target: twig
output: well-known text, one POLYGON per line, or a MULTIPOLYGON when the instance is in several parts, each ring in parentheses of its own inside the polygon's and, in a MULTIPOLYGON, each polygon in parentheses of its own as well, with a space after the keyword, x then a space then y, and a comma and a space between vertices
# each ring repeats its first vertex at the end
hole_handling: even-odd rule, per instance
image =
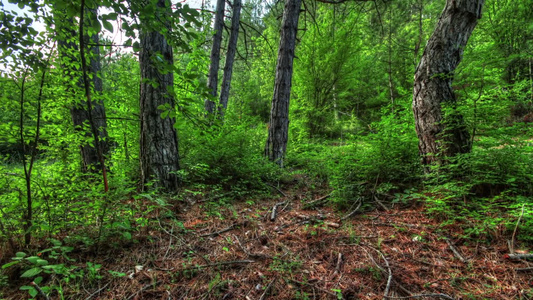
POLYGON ((158 280, 157 282, 155 282, 149 283, 143 286, 140 290, 133 294, 128 297, 127 300, 130 300, 134 298, 139 294, 143 292, 151 287, 154 287, 160 283, 158 280))
POLYGON ((520 222, 523 216, 524 212, 524 207, 525 209, 524 203, 522 206, 521 214, 518 219, 512 235, 510 251, 512 253, 514 253, 514 243, 516 235, 517 230, 520 222))
POLYGON ((358 204, 356 208, 348 214, 340 219, 343 221, 349 218, 353 215, 358 211, 362 204, 362 202, 361 198, 358 198, 357 202, 355 202, 352 206, 352 207, 356 204, 358 204))
POLYGON ((271 287, 277 279, 278 278, 274 278, 266 287, 263 293, 259 299, 260 300, 262 300, 266 299, 266 296, 269 291, 271 287))
POLYGON ((240 264, 244 264, 253 263, 256 261, 250 260, 238 260, 234 261, 226 261, 215 263, 208 264, 204 265, 200 265, 192 267, 186 268, 177 271, 183 271, 190 270, 201 269, 211 267, 227 265, 240 264))
POLYGON ((271 184, 267 182, 266 183, 267 185, 273 188, 281 194, 282 196, 287 197, 289 197, 286 194, 277 187, 276 186, 271 184))
MULTIPOLYGON (((177 236, 165 229, 162 225, 159 218, 157 218, 158 222, 159 225, 162 230, 170 236, 175 238, 179 241, 181 241, 183 246, 187 247, 186 248, 197 256, 199 257, 207 263, 207 264, 210 263, 205 257, 201 255, 196 251, 189 245, 184 241, 177 236)), ((170 245, 169 246, 170 248, 170 245)))
POLYGON ((384 260, 388 270, 388 275, 387 284, 384 293, 384 298, 385 300, 388 296, 390 289, 392 281, 392 272, 388 261, 385 257, 382 252, 378 251, 378 252, 384 260))
POLYGON ((245 254, 250 257, 259 258, 271 258, 273 257, 264 254, 258 253, 252 253, 248 251, 248 249, 243 246, 239 238, 235 235, 234 236, 238 244, 245 254))
POLYGON ((101 288, 99 289, 98 290, 87 297, 86 300, 89 300, 93 297, 97 295, 110 285, 111 282, 109 282, 101 288))
POLYGON ((313 207, 318 204, 319 204, 325 200, 327 200, 333 194, 329 194, 315 200, 308 202, 303 205, 304 208, 308 208, 313 207))
POLYGON ((401 297, 386 296, 385 298, 390 299, 410 299, 417 298, 430 297, 434 297, 446 299, 451 300, 455 300, 454 298, 448 295, 440 293, 433 293, 431 294, 422 294, 409 296, 401 297))
POLYGON ((228 227, 218 231, 206 234, 200 235, 200 237, 207 237, 221 235, 221 234, 229 231, 235 228, 235 227, 243 225, 243 223, 235 223, 237 224, 233 224, 228 227))
POLYGON ((51 300, 50 299, 39 286, 39 285, 34 282, 32 282, 32 284, 43 297, 44 298, 47 300, 51 300))
POLYGON ((454 254, 460 261, 464 263, 468 263, 468 260, 463 257, 460 253, 450 241, 449 239, 446 239, 446 241, 450 248, 454 254))
POLYGON ((329 291, 314 284, 306 282, 303 282, 288 278, 287 280, 293 283, 297 284, 301 286, 304 285, 316 288, 317 289, 332 296, 337 297, 337 294, 329 291))
POLYGON ((524 268, 518 268, 514 270, 516 271, 533 271, 533 267, 528 267, 524 268))
POLYGON ((344 259, 343 258, 343 254, 339 252, 338 257, 338 258, 334 274, 335 275, 339 274, 341 271, 341 270, 343 263, 344 259))
POLYGON ((374 195, 374 198, 377 204, 379 204, 379 206, 381 206, 385 211, 389 211, 389 208, 384 205, 377 197, 378 196, 374 195))
POLYGON ((275 220, 277 216, 277 208, 280 206, 285 204, 287 202, 285 201, 277 203, 273 206, 270 218, 270 221, 275 221, 275 220))
POLYGON ((505 254, 504 257, 505 258, 513 260, 528 259, 533 259, 533 255, 532 253, 524 254, 519 254, 511 253, 509 254, 505 254))

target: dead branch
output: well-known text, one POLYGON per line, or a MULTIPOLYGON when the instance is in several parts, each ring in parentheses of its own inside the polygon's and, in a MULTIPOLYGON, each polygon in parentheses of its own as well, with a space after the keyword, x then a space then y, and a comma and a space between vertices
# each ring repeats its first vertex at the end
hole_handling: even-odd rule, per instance
POLYGON ((505 253, 504 258, 514 260, 527 259, 525 260, 533 259, 533 254, 531 253, 525 254, 521 254, 509 253, 511 254, 506 254, 505 253))
POLYGON ((352 207, 357 204, 357 207, 355 209, 345 216, 340 219, 343 221, 349 218, 353 215, 358 211, 362 204, 362 200, 363 199, 359 198, 358 199, 352 206, 352 207))
POLYGON ((509 249, 511 253, 514 253, 514 243, 518 227, 520 223, 524 213, 524 205, 522 205, 521 215, 520 215, 518 219, 515 227, 513 233, 511 240, 510 247, 510 249, 509 249))
POLYGON ((128 297, 127 300, 129 300, 133 299, 139 294, 143 292, 151 287, 154 287, 160 283, 160 281, 155 282, 149 283, 143 286, 140 290, 133 294, 128 297))
POLYGON ((275 221, 275 220, 277 216, 277 208, 280 206, 285 204, 287 202, 285 201, 277 203, 273 206, 270 218, 270 221, 275 221))
POLYGON ((111 282, 109 282, 101 288, 96 291, 87 297, 86 300, 90 300, 93 297, 99 294, 100 293, 109 286, 111 282))
POLYGON ((314 284, 307 282, 298 281, 293 279, 288 278, 284 280, 286 280, 291 282, 300 286, 309 286, 317 289, 332 296, 337 297, 337 294, 334 293, 329 291, 329 290, 322 288, 314 284))
POLYGON ((310 208, 320 204, 329 198, 333 194, 329 194, 315 200, 308 202, 303 205, 304 208, 310 208))
POLYGON ((455 300, 454 298, 448 295, 440 293, 433 293, 431 294, 423 294, 408 296, 402 297, 398 297, 388 296, 385 298, 390 299, 411 299, 427 297, 434 297, 446 299, 451 300, 455 300))
POLYGON ((267 185, 273 188, 281 194, 282 196, 287 197, 289 197, 286 194, 277 187, 274 185, 267 182, 265 182, 267 185))
POLYGON ((226 261, 215 263, 208 264, 204 265, 199 265, 182 269, 178 270, 179 271, 195 270, 200 269, 212 267, 228 265, 243 264, 255 263, 255 261, 251 260, 236 260, 234 261, 226 261))
POLYGON ((249 252, 249 250, 243 246, 239 238, 235 235, 233 235, 237 242, 240 247, 247 256, 255 258, 271 258, 273 257, 264 254, 258 253, 253 253, 249 252))
POLYGON ((378 205, 382 207, 385 211, 389 211, 389 208, 384 205, 381 201, 381 199, 380 201, 374 193, 374 199, 378 205))
POLYGON ((259 300, 263 300, 266 299, 266 296, 272 286, 277 279, 278 278, 274 278, 266 287, 263 293, 259 299, 259 300))
POLYGON ((527 267, 525 268, 516 268, 515 271, 533 271, 533 267, 527 267))
POLYGON ((384 260, 388 270, 388 275, 387 284, 384 293, 384 298, 385 300, 388 296, 390 289, 392 281, 392 272, 388 261, 385 257, 382 252, 378 251, 378 252, 384 260))
POLYGON ((42 297, 47 300, 51 300, 50 299, 44 292, 40 287, 39 285, 34 282, 32 282, 32 284, 37 290, 42 297))
POLYGON ((243 223, 235 223, 237 224, 233 224, 228 227, 221 230, 206 234, 200 235, 200 237, 213 237, 232 230, 237 227, 243 225, 243 223))
POLYGON ((158 222, 159 225, 162 230, 170 236, 176 238, 176 240, 181 241, 181 244, 186 247, 190 251, 203 260, 208 264, 209 262, 206 258, 198 253, 189 245, 179 237, 170 232, 163 227, 159 218, 157 218, 158 222))
POLYGON ((339 252, 337 262, 334 274, 334 276, 338 274, 340 274, 343 263, 344 262, 343 255, 344 254, 340 253, 339 252))
POLYGON ((446 239, 446 241, 456 258, 458 258, 461 262, 466 263, 468 263, 468 260, 464 258, 456 248, 451 242, 449 239, 446 239))

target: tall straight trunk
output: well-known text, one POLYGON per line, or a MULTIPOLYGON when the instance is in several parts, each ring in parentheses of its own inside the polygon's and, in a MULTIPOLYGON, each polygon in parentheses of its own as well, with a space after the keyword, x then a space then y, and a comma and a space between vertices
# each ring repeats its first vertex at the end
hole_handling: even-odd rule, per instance
POLYGON ((226 55, 226 60, 224 68, 223 78, 220 95, 220 99, 219 114, 221 119, 222 119, 228 104, 231 82, 234 60, 237 48, 238 37, 239 33, 240 15, 242 5, 240 0, 233 0, 233 13, 232 20, 231 31, 228 43, 228 47, 226 55))
MULTIPOLYGON (((222 32, 224 21, 225 0, 217 0, 214 28, 213 42, 211 52, 210 59, 211 61, 209 70, 208 83, 208 89, 210 90, 210 94, 215 98, 217 96, 218 76, 219 67, 220 59, 220 53, 222 38, 222 32)), ((207 98, 204 105, 206 110, 209 114, 213 114, 215 110, 215 102, 207 98)))
MULTIPOLYGON (((103 88, 101 79, 98 74, 101 69, 99 47, 96 46, 99 42, 98 34, 93 34, 91 37, 85 36, 86 51, 89 53, 90 59, 88 71, 92 76, 92 87, 94 95, 91 105, 92 109, 91 114, 89 113, 86 99, 76 99, 70 110, 72 120, 74 126, 77 131, 82 131, 84 136, 89 139, 93 138, 91 143, 84 143, 80 145, 80 149, 82 161, 82 172, 98 172, 102 169, 99 158, 97 146, 99 145, 103 154, 107 154, 109 150, 109 146, 107 130, 107 122, 104 104, 100 97, 103 88), (87 125, 91 123, 89 119, 89 115, 93 117, 93 122, 98 132, 99 142, 95 143, 91 130, 87 125), (89 42, 95 45, 88 45, 89 42)), ((74 23, 72 19, 68 20, 59 20, 55 23, 64 25, 58 25, 58 38, 59 52, 63 62, 63 66, 67 73, 68 82, 77 77, 77 87, 69 87, 70 90, 83 87, 81 71, 77 66, 79 62, 75 55, 78 51, 78 47, 75 43, 71 41, 77 35, 75 29, 67 27, 74 23)), ((88 19, 88 26, 97 19, 97 11, 95 7, 94 9, 87 9, 88 19)), ((60 14, 57 12, 55 16, 56 20, 60 14)))
MULTIPOLYGON (((143 186, 151 180, 155 180, 155 185, 169 192, 176 191, 179 185, 178 177, 176 173, 179 169, 179 158, 177 133, 174 125, 176 120, 171 117, 161 118, 161 111, 157 108, 163 105, 173 109, 176 105, 173 95, 168 92, 173 89, 174 76, 172 71, 161 71, 163 67, 173 65, 173 52, 164 35, 152 29, 156 26, 149 25, 140 35, 141 49, 139 58, 141 73, 140 100, 140 111, 141 127, 140 150, 141 179, 143 186)), ((159 20, 165 24, 158 24, 162 28, 170 28, 170 20, 163 15, 171 8, 165 5, 165 0, 157 0, 157 8, 161 11, 159 20)))
POLYGON ((265 155, 271 160, 283 167, 283 158, 285 154, 288 140, 289 112, 289 105, 291 89, 293 68, 293 63, 295 52, 296 39, 301 2, 301 0, 286 0, 284 9, 280 39, 274 89, 268 133, 265 149, 265 155))
POLYGON ((413 101, 413 109, 419 141, 419 151, 422 156, 422 164, 444 163, 446 159, 460 153, 466 153, 472 150, 468 132, 462 116, 456 109, 456 97, 452 88, 452 82, 455 70, 461 60, 463 51, 472 32, 481 16, 484 0, 448 0, 433 34, 428 41, 420 62, 415 73, 413 101), (443 105, 446 109, 446 116, 443 116, 443 105))

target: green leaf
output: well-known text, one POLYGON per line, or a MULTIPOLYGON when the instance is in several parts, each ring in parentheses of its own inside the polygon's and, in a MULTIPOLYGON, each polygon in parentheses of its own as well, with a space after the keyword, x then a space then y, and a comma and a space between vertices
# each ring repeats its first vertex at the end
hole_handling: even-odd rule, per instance
POLYGON ((3 269, 5 269, 9 267, 17 264, 20 263, 20 260, 16 260, 18 261, 14 261, 3 265, 2 268, 3 269))
POLYGON ((40 267, 37 267, 30 269, 24 272, 21 276, 21 278, 30 278, 39 274, 43 271, 42 270, 40 267))
POLYGON ((42 276, 38 276, 40 277, 37 277, 32 281, 36 284, 40 284, 42 282, 43 278, 42 276))
POLYGON ((106 20, 103 20, 103 25, 105 29, 112 33, 114 30, 112 24, 106 20))
POLYGON ((16 255, 16 257, 22 258, 26 256, 27 254, 23 252, 17 252, 16 255))

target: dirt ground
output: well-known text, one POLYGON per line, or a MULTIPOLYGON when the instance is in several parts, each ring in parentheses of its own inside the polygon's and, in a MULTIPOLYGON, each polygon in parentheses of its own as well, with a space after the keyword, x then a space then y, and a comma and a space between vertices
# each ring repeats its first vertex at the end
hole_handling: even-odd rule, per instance
MULTIPOLYGON (((222 207, 209 207, 206 203, 180 202, 172 208, 177 219, 164 218, 154 211, 152 228, 133 237, 138 241, 129 245, 104 249, 94 262, 102 265, 99 274, 104 277, 96 281, 70 285, 63 290, 67 299, 327 299, 533 299, 532 275, 533 264, 523 260, 511 260, 507 257, 510 235, 493 232, 491 243, 464 238, 462 224, 443 225, 443 221, 427 215, 421 205, 399 208, 381 208, 368 212, 357 212, 348 218, 328 205, 309 205, 310 200, 327 199, 326 195, 316 195, 304 202, 302 193, 292 192, 271 201, 245 201, 222 207), (109 275, 110 270, 127 274, 121 277, 109 275)), ((28 296, 18 291, 11 299, 20 299, 28 296)), ((53 299, 61 299, 57 294, 53 299)))

